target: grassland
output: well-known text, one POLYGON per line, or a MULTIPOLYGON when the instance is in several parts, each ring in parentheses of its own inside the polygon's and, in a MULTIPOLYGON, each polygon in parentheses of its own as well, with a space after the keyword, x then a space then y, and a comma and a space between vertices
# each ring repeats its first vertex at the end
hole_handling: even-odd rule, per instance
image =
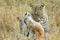
POLYGON ((47 10, 47 13, 49 17, 49 24, 50 24, 50 34, 48 35, 48 37, 47 37, 49 40, 60 40, 60 0, 0 0, 0 40, 24 40, 25 39, 25 37, 23 37, 23 35, 20 34, 20 28, 19 28, 19 20, 17 20, 17 17, 19 17, 20 20, 22 17, 24 13, 24 12, 29 11, 30 13, 31 9, 29 5, 31 2, 33 4, 39 5, 43 3, 46 5, 46 10, 47 10), (22 36, 22 37, 21 37, 22 36), (23 37, 23 38, 22 38, 23 37))

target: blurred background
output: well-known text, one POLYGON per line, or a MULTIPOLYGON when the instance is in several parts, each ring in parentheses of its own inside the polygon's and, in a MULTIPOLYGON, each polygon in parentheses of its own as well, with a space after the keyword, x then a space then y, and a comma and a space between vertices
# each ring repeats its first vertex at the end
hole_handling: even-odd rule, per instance
POLYGON ((19 19, 22 19, 22 16, 24 15, 24 12, 27 12, 27 11, 30 12, 31 10, 30 6, 29 6, 30 3, 32 3, 32 4, 41 5, 42 3, 44 3, 46 7, 47 13, 49 18, 49 24, 50 24, 50 33, 47 38, 48 38, 48 40, 60 40, 60 0, 0 0, 0 40, 24 40, 25 39, 25 37, 23 37, 23 35, 20 34, 19 21, 17 20, 17 17, 19 17, 19 19), (22 38, 23 37, 23 38, 22 38))

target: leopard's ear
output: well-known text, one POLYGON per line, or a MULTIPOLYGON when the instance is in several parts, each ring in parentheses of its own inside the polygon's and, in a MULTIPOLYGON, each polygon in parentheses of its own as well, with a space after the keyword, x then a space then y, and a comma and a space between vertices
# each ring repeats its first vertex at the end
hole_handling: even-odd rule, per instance
POLYGON ((41 7, 44 7, 46 5, 42 4, 41 7))
POLYGON ((40 7, 40 9, 44 9, 42 8, 46 5, 42 4, 40 7))
POLYGON ((30 7, 34 8, 34 5, 31 3, 30 2, 30 7))

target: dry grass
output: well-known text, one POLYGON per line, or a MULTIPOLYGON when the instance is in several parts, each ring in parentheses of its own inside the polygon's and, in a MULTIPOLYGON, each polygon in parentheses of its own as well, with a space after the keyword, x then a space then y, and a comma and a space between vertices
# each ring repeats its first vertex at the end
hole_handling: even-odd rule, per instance
MULTIPOLYGON (((40 5, 42 3, 44 3, 46 6, 47 12, 49 17, 50 27, 50 34, 48 36, 49 40, 60 40, 60 33, 59 35, 60 31, 60 0, 40 0, 42 1, 38 0, 0 0, 0 40, 19 40, 21 37, 19 26, 19 20, 18 22, 17 17, 21 17, 19 18, 21 19, 24 12, 29 11, 30 13, 31 9, 29 6, 30 3, 40 5)), ((23 37, 23 36, 22 35, 22 37, 23 37)), ((24 39, 23 38, 23 40, 24 40, 24 39)))

